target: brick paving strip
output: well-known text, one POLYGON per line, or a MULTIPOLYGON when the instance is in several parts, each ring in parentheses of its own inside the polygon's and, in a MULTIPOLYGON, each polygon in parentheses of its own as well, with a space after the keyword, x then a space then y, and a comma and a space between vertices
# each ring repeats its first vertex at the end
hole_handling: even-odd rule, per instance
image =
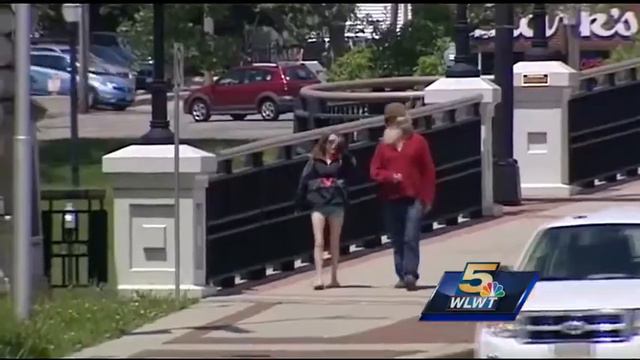
POLYGON ((339 274, 343 288, 314 291, 310 288, 314 273, 304 272, 272 283, 262 284, 245 284, 243 289, 235 294, 210 297, 187 309, 145 326, 124 337, 77 353, 72 357, 110 357, 161 358, 178 357, 201 358, 244 358, 295 357, 326 358, 331 357, 354 358, 472 358, 474 323, 430 323, 418 321, 418 316, 443 272, 461 270, 467 261, 498 261, 512 265, 517 259, 523 246, 538 227, 552 219, 613 206, 634 204, 640 199, 640 181, 619 185, 593 195, 581 195, 566 201, 546 201, 530 202, 520 207, 506 209, 503 217, 445 233, 433 233, 421 243, 421 289, 412 293, 392 288, 394 280, 391 250, 385 250, 342 263, 339 274))

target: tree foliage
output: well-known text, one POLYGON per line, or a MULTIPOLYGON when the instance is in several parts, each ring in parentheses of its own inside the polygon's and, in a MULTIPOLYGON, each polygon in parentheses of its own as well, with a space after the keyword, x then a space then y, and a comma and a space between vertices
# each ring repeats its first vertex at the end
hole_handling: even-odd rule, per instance
POLYGON ((635 59, 640 58, 640 35, 636 34, 631 44, 623 44, 619 45, 611 52, 610 56, 606 61, 607 64, 611 64, 627 60, 635 59))
POLYGON ((410 76, 414 74, 425 75, 438 75, 444 73, 445 68, 444 53, 449 46, 452 29, 451 6, 443 4, 415 4, 412 19, 404 24, 397 35, 380 27, 374 27, 374 33, 378 38, 365 47, 354 49, 338 60, 330 70, 330 80, 352 80, 373 77, 410 76))
MULTIPOLYGON (((185 64, 189 64, 203 71, 218 71, 233 64, 239 57, 242 38, 232 38, 213 35, 205 33, 203 26, 203 19, 205 13, 216 21, 226 16, 229 11, 229 5, 177 4, 166 3, 165 8, 165 61, 170 65, 173 60, 172 53, 173 43, 183 43, 185 55, 185 64)), ((124 21, 118 28, 118 32, 127 37, 139 58, 151 58, 153 54, 153 4, 143 4, 133 16, 133 19, 124 21)))
POLYGON ((347 21, 355 19, 356 9, 356 4, 318 3, 263 3, 258 6, 258 11, 271 18, 277 31, 283 33, 290 43, 305 44, 308 36, 329 37, 330 51, 335 58, 342 56, 346 51, 345 30, 347 21))

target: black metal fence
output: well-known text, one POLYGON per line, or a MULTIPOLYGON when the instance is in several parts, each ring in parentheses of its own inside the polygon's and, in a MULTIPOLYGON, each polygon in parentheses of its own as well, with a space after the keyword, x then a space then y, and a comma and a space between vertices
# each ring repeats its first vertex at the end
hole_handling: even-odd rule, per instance
POLYGON ((637 148, 640 143, 640 106, 636 103, 640 89, 640 82, 637 78, 635 68, 630 68, 596 77, 587 78, 582 80, 583 91, 572 98, 569 103, 569 118, 568 122, 569 140, 569 183, 583 187, 593 187, 596 180, 611 182, 617 180, 619 175, 636 176, 640 165, 640 153, 637 148))
POLYGON ((41 198, 43 203, 42 218, 45 272, 51 287, 67 287, 72 286, 79 287, 104 284, 108 279, 108 217, 103 203, 105 195, 105 190, 69 190, 53 191, 41 192, 41 198))
MULTIPOLYGON (((235 285, 235 276, 239 274, 250 280, 265 277, 268 263, 281 271, 293 270, 295 259, 312 262, 313 240, 309 213, 294 213, 293 202, 299 176, 307 159, 306 154, 296 155, 295 148, 303 142, 290 141, 278 148, 278 155, 264 150, 248 152, 248 165, 240 170, 234 169, 236 157, 220 155, 219 174, 212 180, 207 191, 207 278, 215 284, 225 287, 235 285), (267 161, 270 156, 275 156, 275 160, 267 161)), ((456 226, 460 215, 472 218, 481 216, 481 170, 479 97, 474 97, 456 106, 443 104, 424 108, 421 115, 413 117, 417 131, 428 139, 437 169, 437 181, 436 198, 433 209, 425 219, 423 229, 429 232, 435 222, 456 226), (426 109, 447 109, 440 111, 426 111, 426 109), (452 147, 452 138, 456 144, 452 147)), ((369 163, 383 130, 383 118, 363 120, 371 125, 355 130, 342 131, 350 140, 350 150, 357 160, 358 174, 350 186, 351 205, 347 210, 342 240, 342 251, 347 252, 351 244, 362 244, 366 247, 381 246, 381 211, 378 203, 376 186, 369 178, 369 163)), ((351 123, 334 127, 343 129, 351 123)), ((309 135, 303 134, 309 140, 316 140, 309 135)))

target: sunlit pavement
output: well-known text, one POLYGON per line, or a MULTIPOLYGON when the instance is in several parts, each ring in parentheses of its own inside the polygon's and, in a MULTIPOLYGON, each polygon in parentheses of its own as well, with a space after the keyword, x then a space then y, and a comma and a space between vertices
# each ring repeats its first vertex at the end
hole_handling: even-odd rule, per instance
POLYGON ((427 323, 418 321, 418 317, 435 285, 444 271, 461 271, 467 261, 499 261, 512 266, 526 242, 538 226, 559 217, 624 204, 632 204, 640 200, 640 182, 636 181, 607 189, 592 195, 577 196, 569 201, 529 202, 519 207, 506 208, 504 217, 460 226, 454 231, 434 233, 421 243, 420 289, 414 293, 392 288, 394 279, 391 250, 387 249, 346 261, 341 265, 340 278, 343 288, 315 291, 311 290, 312 272, 302 272, 284 279, 253 286, 246 284, 239 289, 206 299, 191 308, 164 318, 120 339, 77 353, 75 357, 192 357, 201 358, 224 357, 320 357, 372 358, 471 357, 474 323, 427 323))

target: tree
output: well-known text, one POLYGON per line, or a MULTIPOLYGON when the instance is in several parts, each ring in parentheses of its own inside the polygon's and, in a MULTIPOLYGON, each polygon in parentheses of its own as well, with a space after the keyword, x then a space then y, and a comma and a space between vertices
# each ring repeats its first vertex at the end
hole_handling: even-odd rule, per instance
POLYGON ((304 3, 298 4, 286 3, 267 3, 258 5, 258 10, 263 14, 273 20, 275 30, 284 34, 299 45, 305 45, 309 36, 329 37, 330 49, 333 58, 337 58, 343 55, 347 50, 347 44, 345 36, 346 23, 355 16, 356 4, 342 4, 304 3))
POLYGON ((611 64, 627 60, 636 59, 640 58, 640 35, 636 34, 631 44, 623 44, 619 45, 611 52, 610 56, 606 61, 607 64, 611 64))
MULTIPOLYGON (((200 4, 165 4, 165 62, 170 65, 173 61, 172 50, 174 42, 183 43, 185 55, 185 66, 190 65, 206 73, 222 70, 235 64, 240 57, 242 37, 218 36, 204 33, 203 22, 205 14, 213 19, 214 23, 228 16, 231 5, 212 5, 204 6, 200 4)), ((141 58, 151 58, 153 54, 153 8, 151 4, 142 4, 134 15, 132 20, 126 20, 118 28, 118 32, 122 34, 128 38, 137 56, 141 58)))

